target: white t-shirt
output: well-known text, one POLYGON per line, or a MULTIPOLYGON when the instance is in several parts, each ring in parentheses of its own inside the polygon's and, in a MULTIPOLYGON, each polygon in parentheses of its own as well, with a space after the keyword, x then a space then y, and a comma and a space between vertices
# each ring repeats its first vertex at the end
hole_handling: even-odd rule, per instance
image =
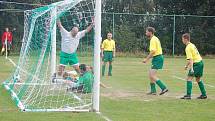
POLYGON ((61 51, 62 51, 69 54, 76 52, 77 49, 79 44, 79 40, 83 37, 85 36, 86 30, 84 30, 80 32, 79 31, 75 37, 72 37, 71 33, 66 30, 66 29, 62 27, 61 31, 60 29, 61 35, 61 39, 62 37, 61 44, 61 51))

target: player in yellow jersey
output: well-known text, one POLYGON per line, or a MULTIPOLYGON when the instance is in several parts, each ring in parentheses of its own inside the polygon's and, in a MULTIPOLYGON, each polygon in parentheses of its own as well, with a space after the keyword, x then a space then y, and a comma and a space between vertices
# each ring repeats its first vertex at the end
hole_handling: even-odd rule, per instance
POLYGON ((168 90, 165 84, 158 78, 156 74, 158 70, 163 68, 163 64, 164 60, 161 46, 160 41, 154 34, 155 33, 155 29, 152 27, 147 27, 146 30, 146 35, 149 39, 150 41, 150 45, 149 50, 150 52, 148 56, 143 60, 143 64, 144 63, 148 62, 151 57, 152 59, 152 64, 151 68, 149 72, 149 77, 151 81, 150 83, 151 91, 148 93, 146 94, 151 95, 156 95, 156 83, 160 88, 161 90, 160 95, 162 95, 167 92, 168 92, 168 90))
POLYGON ((109 62, 109 67, 108 76, 112 76, 112 63, 113 59, 115 56, 115 42, 112 38, 112 33, 109 32, 107 35, 107 39, 104 40, 102 44, 101 51, 101 55, 103 60, 102 71, 102 76, 104 76, 105 72, 106 63, 109 62))
POLYGON ((207 97, 206 92, 203 81, 202 82, 201 78, 203 74, 203 70, 204 66, 201 55, 199 53, 196 47, 193 43, 190 42, 190 34, 186 33, 182 35, 182 41, 186 46, 185 53, 186 51, 187 64, 185 66, 186 71, 188 68, 189 70, 187 80, 187 94, 184 96, 180 98, 183 99, 191 99, 192 87, 192 81, 193 77, 195 77, 200 89, 201 93, 201 95, 196 99, 206 99, 207 97))

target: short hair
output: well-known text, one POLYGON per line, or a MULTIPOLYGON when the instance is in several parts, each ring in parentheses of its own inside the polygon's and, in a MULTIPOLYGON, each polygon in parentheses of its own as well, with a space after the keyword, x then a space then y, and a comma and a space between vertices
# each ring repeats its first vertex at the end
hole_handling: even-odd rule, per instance
POLYGON ((190 41, 190 34, 188 33, 186 33, 181 36, 185 39, 186 39, 190 41))
POLYGON ((79 66, 80 70, 85 71, 86 71, 86 64, 80 64, 79 66))
POLYGON ((111 34, 113 33, 109 32, 106 34, 110 34, 113 35, 111 34))
POLYGON ((153 34, 156 32, 154 27, 148 27, 145 29, 153 34))

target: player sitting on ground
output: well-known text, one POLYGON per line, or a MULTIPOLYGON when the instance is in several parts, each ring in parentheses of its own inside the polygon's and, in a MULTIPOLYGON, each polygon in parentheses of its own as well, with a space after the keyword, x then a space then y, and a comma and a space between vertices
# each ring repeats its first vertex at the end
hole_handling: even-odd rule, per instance
POLYGON ((93 74, 90 70, 88 70, 86 65, 85 64, 81 64, 79 67, 80 69, 81 75, 77 81, 71 80, 70 84, 70 88, 72 91, 76 91, 80 93, 91 93, 92 91, 93 83, 94 79, 93 74))
MULTIPOLYGON (((65 82, 70 85, 70 88, 67 90, 71 89, 72 91, 76 90, 78 92, 90 93, 92 90, 93 83, 94 79, 93 72, 93 68, 90 66, 84 65, 86 64, 82 64, 80 65, 81 73, 82 73, 80 77, 81 78, 77 78, 77 73, 72 72, 68 72, 64 73, 64 79, 66 80, 65 82)), ((100 86, 104 88, 112 88, 108 86, 107 86, 104 84, 100 82, 100 86)))

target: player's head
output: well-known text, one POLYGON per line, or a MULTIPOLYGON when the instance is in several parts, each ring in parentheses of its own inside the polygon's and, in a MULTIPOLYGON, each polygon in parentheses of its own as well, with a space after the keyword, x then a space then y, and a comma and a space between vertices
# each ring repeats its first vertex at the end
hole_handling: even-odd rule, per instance
POLYGON ((7 28, 6 26, 5 31, 8 32, 9 30, 8 26, 7 28))
POLYGON ((146 29, 146 33, 145 33, 147 37, 151 38, 154 34, 155 32, 155 28, 151 27, 147 27, 146 29))
POLYGON ((182 41, 185 45, 186 44, 190 42, 190 34, 188 33, 186 33, 182 35, 182 41))
POLYGON ((73 37, 75 37, 79 31, 79 28, 76 26, 72 28, 71 33, 73 37))
POLYGON ((107 39, 111 40, 112 38, 112 33, 110 31, 107 35, 107 39))
POLYGON ((87 71, 87 67, 86 64, 80 64, 79 66, 81 73, 83 73, 87 71))

